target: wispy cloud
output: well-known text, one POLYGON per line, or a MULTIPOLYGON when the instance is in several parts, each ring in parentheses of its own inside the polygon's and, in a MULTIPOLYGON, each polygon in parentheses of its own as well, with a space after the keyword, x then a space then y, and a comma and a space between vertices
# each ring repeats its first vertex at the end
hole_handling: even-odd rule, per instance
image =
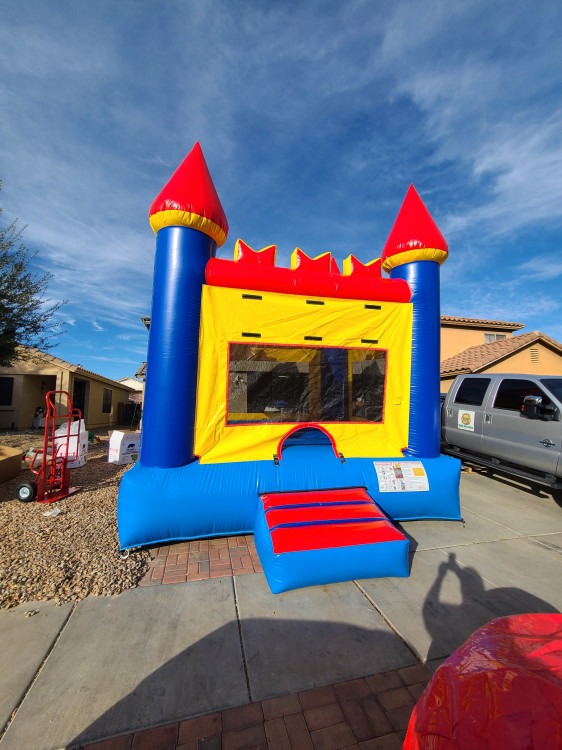
POLYGON ((531 14, 529 8, 504 4, 445 2, 438 0, 426 6, 426 13, 416 12, 416 3, 399 3, 387 28, 381 51, 381 64, 392 64, 396 72, 397 84, 395 96, 409 96, 419 109, 425 124, 425 137, 434 144, 433 161, 453 160, 465 168, 467 200, 445 218, 451 233, 461 233, 474 223, 490 234, 509 233, 539 220, 561 222, 562 183, 559 179, 562 156, 561 114, 553 91, 560 90, 562 51, 556 42, 562 19, 559 7, 540 1, 531 14))
POLYGON ((444 288, 443 292, 442 309, 443 314, 514 321, 524 323, 528 330, 544 327, 541 321, 545 319, 551 321, 554 316, 558 317, 562 306, 558 296, 549 290, 543 290, 529 286, 524 277, 518 278, 489 280, 483 277, 479 279, 465 279, 461 286, 462 295, 456 286, 450 289, 444 288))
POLYGON ((516 269, 521 278, 523 283, 530 280, 541 281, 551 281, 562 276, 562 260, 558 259, 556 251, 548 254, 539 254, 520 264, 516 269))
MULTIPOLYGON (((69 324, 57 353, 95 352, 101 338, 119 355, 144 356, 147 336, 138 318, 150 312, 155 240, 146 219, 149 204, 196 140, 200 140, 231 226, 231 235, 221 254, 227 258, 238 235, 257 247, 276 242, 282 263, 297 245, 311 255, 331 249, 341 259, 351 251, 365 261, 378 256, 409 183, 415 183, 450 244, 451 256, 443 270, 444 305, 455 305, 454 314, 520 319, 540 328, 557 310, 558 291, 549 286, 546 274, 526 264, 557 244, 562 223, 562 108, 562 47, 559 43, 562 5, 543 0, 532 4, 451 0, 398 0, 391 4, 374 4, 368 0, 310 0, 306 3, 160 2, 156 25, 152 5, 133 1, 85 3, 61 0, 55 4, 7 1, 0 28, 0 149, 5 219, 17 216, 27 225, 25 244, 39 250, 43 269, 53 272, 49 295, 70 301, 56 316, 69 324), (518 281, 521 275, 546 283, 539 295, 518 281)), ((550 263, 552 278, 558 274, 556 261, 550 263)))

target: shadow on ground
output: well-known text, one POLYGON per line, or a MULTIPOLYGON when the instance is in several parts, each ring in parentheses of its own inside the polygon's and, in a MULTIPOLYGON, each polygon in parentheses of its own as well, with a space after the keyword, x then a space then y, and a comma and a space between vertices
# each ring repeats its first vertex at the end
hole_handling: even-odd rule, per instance
POLYGON ((520 478, 507 473, 502 473, 501 469, 480 466, 475 464, 470 464, 471 469, 474 473, 490 479, 509 488, 521 491, 534 496, 540 499, 545 499, 552 497, 556 504, 562 508, 562 489, 552 489, 545 485, 535 482, 530 479, 520 478))
POLYGON ((486 620, 478 621, 477 610, 494 612, 496 618, 527 611, 537 613, 558 613, 557 609, 547 602, 523 590, 513 587, 505 587, 486 590, 484 581, 476 569, 459 565, 455 553, 449 553, 448 560, 440 564, 436 578, 428 592, 423 604, 423 618, 426 629, 432 639, 428 652, 427 661, 437 658, 442 658, 442 643, 444 630, 454 630, 459 646, 479 627, 485 624, 486 620), (447 575, 457 576, 460 586, 462 601, 458 604, 442 601, 441 592, 444 580, 447 575), (515 603, 513 609, 506 604, 510 599, 515 603))
POLYGON ((241 643, 249 643, 243 650, 238 674, 222 672, 220 650, 222 643, 231 642, 233 622, 225 625, 186 649, 142 680, 132 692, 116 703, 71 740, 67 747, 77 750, 90 744, 116 735, 168 724, 279 695, 288 694, 413 665, 418 661, 397 636, 387 630, 364 628, 339 622, 257 618, 242 621, 241 643))
MULTIPOLYGON (((76 748, 122 733, 137 731, 272 697, 400 668, 416 662, 408 648, 394 634, 378 629, 367 629, 338 622, 298 621, 257 618, 242 622, 242 628, 258 642, 243 650, 244 663, 238 675, 231 675, 238 684, 235 690, 212 658, 221 642, 229 637, 225 630, 232 629, 232 623, 212 633, 164 664, 145 679, 128 695, 116 703, 75 737, 67 747, 76 748), (264 694, 264 684, 271 686, 269 694, 264 694)), ((489 621, 490 610, 498 617, 521 613, 521 601, 532 604, 531 612, 557 612, 552 605, 520 589, 512 588, 485 590, 483 579, 474 569, 460 566, 453 553, 443 562, 423 604, 423 615, 425 626, 432 639, 428 661, 435 655, 443 656, 442 640, 454 628, 454 640, 460 646, 476 629, 489 621), (440 601, 441 586, 446 575, 455 575, 459 579, 462 596, 460 605, 440 601)))

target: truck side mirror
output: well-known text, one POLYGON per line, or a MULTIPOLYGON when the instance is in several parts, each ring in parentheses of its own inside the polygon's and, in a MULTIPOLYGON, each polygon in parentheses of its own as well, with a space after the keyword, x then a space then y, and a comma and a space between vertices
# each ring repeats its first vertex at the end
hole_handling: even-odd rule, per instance
POLYGON ((539 406, 539 419, 546 421, 560 421, 560 411, 558 407, 552 404, 548 405, 543 405, 539 406))
POLYGON ((523 403, 521 407, 521 414, 525 417, 532 419, 540 419, 540 411, 542 403, 542 397, 540 396, 529 395, 524 397, 523 403))

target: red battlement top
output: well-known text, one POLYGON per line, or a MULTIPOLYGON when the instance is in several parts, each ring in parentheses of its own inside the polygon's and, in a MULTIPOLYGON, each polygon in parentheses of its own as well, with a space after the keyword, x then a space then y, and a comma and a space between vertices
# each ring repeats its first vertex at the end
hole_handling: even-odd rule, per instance
POLYGON ((447 243, 413 185, 410 185, 404 200, 383 250, 382 258, 364 264, 352 255, 345 259, 341 274, 334 258, 327 252, 312 259, 297 248, 292 255, 290 268, 280 268, 275 265, 276 248, 274 244, 256 252, 240 239, 235 246, 235 257, 234 261, 212 258, 206 266, 206 283, 217 286, 312 296, 385 301, 408 302, 411 298, 411 289, 405 280, 388 278, 381 276, 381 268, 388 272, 393 268, 408 263, 420 261, 432 261, 442 264, 448 256, 447 243))
POLYGON ((312 259, 297 247, 292 255, 290 269, 275 266, 276 248, 274 244, 256 252, 240 239, 235 245, 235 260, 212 258, 207 262, 205 274, 206 283, 215 286, 310 296, 383 301, 408 302, 411 296, 409 285, 403 279, 388 279, 381 276, 381 259, 364 264, 351 255, 344 260, 344 273, 340 273, 336 261, 329 252, 312 259))

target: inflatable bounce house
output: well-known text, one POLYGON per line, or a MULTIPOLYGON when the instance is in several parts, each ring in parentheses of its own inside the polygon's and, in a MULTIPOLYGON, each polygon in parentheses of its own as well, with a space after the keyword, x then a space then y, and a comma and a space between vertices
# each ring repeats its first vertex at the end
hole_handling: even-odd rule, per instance
POLYGON ((445 240, 412 185, 408 192, 380 258, 365 265, 351 255, 343 262, 343 274, 329 252, 313 258, 296 248, 289 268, 276 266, 275 245, 256 251, 238 239, 232 261, 215 257, 216 249, 226 241, 228 224, 200 147, 197 143, 153 202, 148 217, 157 237, 140 459, 122 478, 118 501, 118 521, 121 549, 199 538, 252 533, 272 592, 367 577, 408 576, 408 540, 392 521, 420 519, 460 520, 459 487, 460 461, 440 454, 439 342, 440 338, 439 275, 448 250, 445 240))

